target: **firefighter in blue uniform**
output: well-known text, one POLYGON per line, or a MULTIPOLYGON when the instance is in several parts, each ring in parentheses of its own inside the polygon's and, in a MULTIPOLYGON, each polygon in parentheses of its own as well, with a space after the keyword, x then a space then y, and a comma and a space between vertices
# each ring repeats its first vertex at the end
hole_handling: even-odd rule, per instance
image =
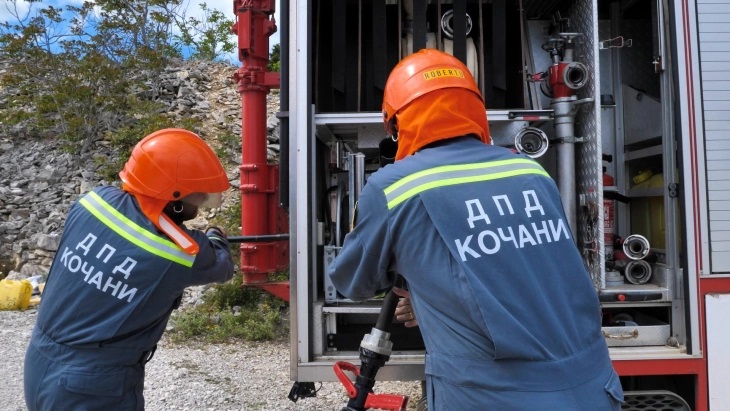
POLYGON ((384 91, 383 113, 386 130, 399 143, 395 162, 370 176, 359 199, 354 225, 328 274, 339 293, 356 300, 366 299, 393 285, 393 272, 403 275, 409 287, 410 303, 398 307, 397 318, 419 326, 426 346, 426 387, 429 411, 458 410, 619 410, 624 395, 600 330, 600 307, 596 293, 570 231, 555 183, 536 161, 505 148, 491 145, 483 100, 468 69, 454 57, 436 50, 423 50, 402 60, 391 72, 384 91))
POLYGON ((151 134, 137 143, 121 174, 122 189, 109 186, 98 188, 82 196, 72 207, 67 217, 64 231, 45 286, 36 324, 25 358, 24 383, 26 404, 29 410, 144 410, 143 384, 145 364, 152 356, 172 311, 179 303, 185 287, 230 280, 234 270, 228 243, 221 229, 210 228, 205 232, 187 229, 182 223, 196 216, 198 207, 220 207, 221 193, 229 188, 228 179, 216 155, 198 135, 182 129, 164 129, 151 134))

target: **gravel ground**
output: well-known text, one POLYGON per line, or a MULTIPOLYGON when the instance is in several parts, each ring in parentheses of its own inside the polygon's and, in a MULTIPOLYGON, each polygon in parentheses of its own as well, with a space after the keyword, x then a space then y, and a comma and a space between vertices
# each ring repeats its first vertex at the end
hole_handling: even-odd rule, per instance
MULTIPOLYGON (((191 343, 183 345, 175 344, 163 338, 153 359, 147 365, 145 384, 146 411, 177 410, 205 411, 250 410, 327 410, 340 411, 347 401, 343 386, 338 382, 323 382, 316 398, 300 399, 296 404, 286 398, 292 385, 289 376, 289 347, 287 342, 216 344, 191 343)), ((0 367, 0 411, 26 411, 23 394, 23 362, 25 351, 36 317, 37 310, 32 308, 26 311, 0 311, 0 344, 5 359, 0 367)), ((397 393, 409 395, 410 399, 409 410, 415 410, 416 401, 420 396, 420 384, 416 382, 381 382, 376 385, 375 391, 379 393, 397 393)))

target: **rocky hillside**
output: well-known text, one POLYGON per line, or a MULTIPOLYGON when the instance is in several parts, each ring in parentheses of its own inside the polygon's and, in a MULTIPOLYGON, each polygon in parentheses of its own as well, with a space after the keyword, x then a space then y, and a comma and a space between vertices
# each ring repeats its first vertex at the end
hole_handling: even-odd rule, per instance
MULTIPOLYGON (((108 141, 96 141, 88 152, 78 155, 65 152, 58 141, 19 138, 19 135, 0 135, 0 275, 15 279, 47 274, 61 235, 67 210, 79 195, 103 184, 118 184, 118 181, 103 181, 99 168, 118 155, 108 141)), ((232 186, 223 207, 231 206, 238 199, 239 167, 241 162, 240 143, 224 146, 217 138, 223 136, 241 136, 241 109, 240 96, 231 77, 236 68, 226 64, 196 61, 176 63, 169 67, 145 90, 136 90, 137 93, 165 103, 168 113, 178 120, 190 116, 202 120, 201 129, 196 131, 216 149, 227 171, 232 186)), ((268 126, 269 158, 274 159, 278 154, 278 120, 275 115, 279 108, 278 94, 275 89, 268 97, 268 126)), ((211 213, 193 222, 199 229, 206 225, 211 213)), ((13 97, 8 90, 0 90, 0 100, 13 97)), ((4 72, 0 66, 0 77, 4 72)))

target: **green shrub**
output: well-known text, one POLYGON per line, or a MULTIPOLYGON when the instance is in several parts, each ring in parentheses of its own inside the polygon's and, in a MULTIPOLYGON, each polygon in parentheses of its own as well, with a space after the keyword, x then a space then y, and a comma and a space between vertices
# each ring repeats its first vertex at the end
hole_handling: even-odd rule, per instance
POLYGON ((226 159, 229 159, 233 157, 240 158, 241 154, 241 136, 228 131, 220 133, 217 137, 217 145, 215 149, 216 154, 222 162, 226 159))
POLYGON ((269 61, 267 65, 268 70, 272 72, 280 72, 280 59, 281 49, 280 44, 276 43, 278 44, 273 45, 272 49, 269 55, 269 61))
POLYGON ((174 331, 169 335, 174 342, 180 342, 190 338, 199 338, 209 342, 220 343, 229 341, 233 339, 241 339, 253 341, 273 340, 284 337, 288 334, 288 310, 285 302, 259 289, 251 287, 243 287, 241 275, 237 275, 227 283, 214 285, 212 290, 205 295, 203 304, 197 306, 178 313, 173 317, 174 331))

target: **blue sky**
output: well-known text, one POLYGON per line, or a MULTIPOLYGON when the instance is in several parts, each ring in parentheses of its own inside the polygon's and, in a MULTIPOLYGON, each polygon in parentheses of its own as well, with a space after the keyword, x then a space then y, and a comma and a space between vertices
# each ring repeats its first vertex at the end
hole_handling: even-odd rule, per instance
MULTIPOLYGON (((8 9, 8 7, 11 7, 11 3, 7 0, 3 0, 0 6, 0 21, 5 22, 15 19, 12 16, 12 15, 8 9)), ((18 11, 21 16, 28 10, 30 3, 18 1, 17 5, 18 11)))
MULTIPOLYGON (((209 9, 219 10, 228 16, 232 20, 236 19, 233 13, 233 0, 188 0, 188 4, 187 12, 188 16, 202 18, 202 12, 198 6, 200 3, 206 3, 209 9)), ((49 5, 60 8, 69 5, 79 5, 83 4, 83 0, 68 0, 64 1, 52 0, 43 0, 34 5, 35 10, 49 5)), ((0 9, 0 22, 14 20, 12 14, 8 11, 7 7, 13 4, 8 0, 1 0, 0 9)), ((21 15, 28 10, 30 3, 22 0, 18 0, 16 5, 21 15)), ((273 35, 269 38, 270 47, 280 42, 280 33, 278 32, 273 35)), ((279 0, 276 0, 275 13, 275 17, 278 27, 280 27, 280 21, 279 0)), ((228 58, 232 63, 237 63, 237 58, 235 53, 228 58)))

